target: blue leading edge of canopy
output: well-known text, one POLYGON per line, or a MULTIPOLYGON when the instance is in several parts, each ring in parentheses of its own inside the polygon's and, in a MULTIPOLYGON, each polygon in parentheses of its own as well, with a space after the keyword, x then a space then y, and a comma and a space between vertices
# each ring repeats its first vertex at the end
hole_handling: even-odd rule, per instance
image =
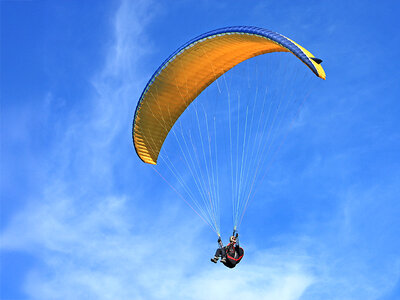
POLYGON ((232 26, 214 30, 203 34, 189 41, 179 48, 166 59, 158 68, 151 77, 144 89, 139 99, 138 103, 136 107, 134 116, 133 121, 133 136, 134 134, 134 124, 137 112, 142 100, 144 95, 154 80, 166 65, 180 53, 192 44, 207 37, 214 36, 219 34, 238 33, 253 34, 261 36, 271 40, 277 43, 286 48, 299 58, 302 61, 318 76, 318 73, 315 67, 301 49, 288 39, 280 34, 267 29, 260 28, 252 26, 232 26))

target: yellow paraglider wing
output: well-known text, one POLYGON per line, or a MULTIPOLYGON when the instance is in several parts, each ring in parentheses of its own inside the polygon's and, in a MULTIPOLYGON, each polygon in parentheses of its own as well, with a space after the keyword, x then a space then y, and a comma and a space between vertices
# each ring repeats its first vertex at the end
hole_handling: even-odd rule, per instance
POLYGON ((220 29, 204 34, 188 42, 171 55, 156 71, 147 84, 139 100, 135 114, 132 133, 135 148, 138 155, 145 163, 156 164, 159 153, 168 134, 176 121, 195 98, 208 86, 220 76, 238 64, 252 57, 271 52, 291 52, 312 70, 319 77, 325 80, 325 73, 320 64, 321 60, 315 57, 307 50, 291 40, 277 33, 264 29, 245 26, 239 26, 220 29))

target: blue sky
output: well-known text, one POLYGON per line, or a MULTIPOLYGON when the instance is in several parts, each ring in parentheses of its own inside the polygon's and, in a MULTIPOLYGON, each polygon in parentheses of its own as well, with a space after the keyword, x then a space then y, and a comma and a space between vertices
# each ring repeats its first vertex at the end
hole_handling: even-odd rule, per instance
POLYGON ((399 4, 394 1, 294 1, 238 3, 231 1, 126 1, 118 2, 76 1, 1 1, 1 299, 215 299, 221 297, 237 299, 398 299, 400 295, 400 159, 398 46, 399 4), (323 59, 328 80, 318 83, 318 92, 305 105, 277 160, 247 212, 240 231, 246 258, 233 270, 209 263, 209 259, 215 250, 215 235, 155 173, 136 156, 131 139, 132 116, 141 91, 156 68, 178 47, 193 37, 210 30, 231 25, 253 25, 276 31, 293 39, 323 59))

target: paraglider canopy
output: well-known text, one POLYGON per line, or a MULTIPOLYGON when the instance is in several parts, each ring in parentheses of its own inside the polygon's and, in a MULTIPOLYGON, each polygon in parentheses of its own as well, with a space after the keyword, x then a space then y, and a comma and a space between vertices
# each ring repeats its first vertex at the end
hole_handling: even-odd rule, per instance
POLYGON ((252 57, 271 52, 290 52, 302 61, 318 77, 325 79, 325 73, 320 64, 322 60, 317 58, 304 48, 288 38, 278 33, 265 29, 247 26, 235 26, 215 30, 201 35, 185 44, 164 61, 149 80, 139 100, 134 117, 132 133, 135 149, 138 155, 144 163, 156 164, 162 146, 169 132, 179 117, 196 97, 208 86, 223 74, 238 64, 252 57))

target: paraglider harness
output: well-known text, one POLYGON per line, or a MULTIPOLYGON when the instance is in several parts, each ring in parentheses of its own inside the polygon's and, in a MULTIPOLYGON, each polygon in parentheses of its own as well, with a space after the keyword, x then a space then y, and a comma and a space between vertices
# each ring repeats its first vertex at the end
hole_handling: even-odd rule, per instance
POLYGON ((243 248, 240 247, 238 241, 238 234, 235 229, 232 236, 236 236, 236 242, 230 242, 227 246, 223 247, 223 245, 220 237, 219 236, 218 242, 219 246, 222 251, 222 253, 225 253, 226 258, 225 262, 221 261, 226 267, 230 268, 234 268, 241 260, 243 258, 244 252, 243 248))

